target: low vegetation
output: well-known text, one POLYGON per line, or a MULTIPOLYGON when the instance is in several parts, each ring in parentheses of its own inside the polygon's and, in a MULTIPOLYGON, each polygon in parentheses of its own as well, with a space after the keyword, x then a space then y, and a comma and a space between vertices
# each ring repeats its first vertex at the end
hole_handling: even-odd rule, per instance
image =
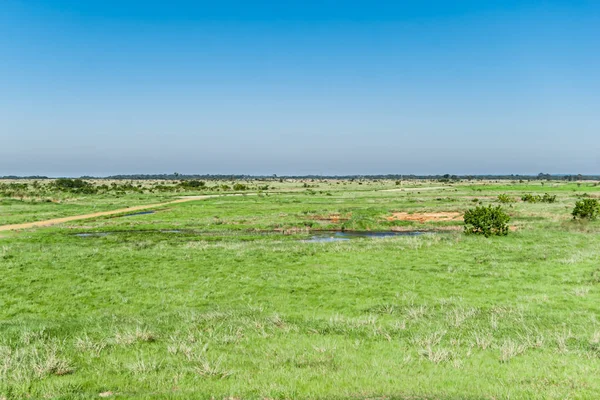
POLYGON ((597 199, 583 199, 578 201, 577 201, 572 213, 574 219, 579 219, 596 220, 600 212, 600 204, 597 199))
POLYGON ((546 192, 543 196, 539 195, 526 194, 521 197, 522 201, 526 202, 535 203, 554 203, 556 200, 556 195, 551 195, 547 193, 546 192))
POLYGON ((480 206, 466 211, 464 217, 465 228, 464 229, 466 234, 480 234, 486 237, 495 236, 504 236, 508 234, 509 228, 508 223, 510 219, 509 215, 505 213, 501 206, 490 206, 480 206))
POLYGON ((600 299, 600 223, 597 219, 600 188, 595 182, 504 181, 470 182, 448 178, 450 182, 364 179, 344 180, 274 178, 267 180, 193 180, 121 181, 82 179, 98 190, 84 194, 87 184, 61 184, 61 190, 51 181, 0 181, 0 224, 5 224, 164 202, 205 193, 224 196, 152 208, 153 214, 103 217, 24 231, 0 231, 0 399, 89 399, 93 398, 144 399, 384 399, 534 399, 595 398, 600 391, 600 326, 597 322, 600 299), (312 234, 343 230, 410 232, 407 236, 311 243, 312 234), (498 206, 501 194, 517 200, 528 193, 542 196, 556 196, 554 202, 511 202, 498 206), (246 185, 247 190, 234 191, 236 183, 246 185))
POLYGON ((504 193, 503 193, 499 195, 498 196, 498 200, 499 202, 504 204, 513 203, 516 201, 514 198, 504 193))

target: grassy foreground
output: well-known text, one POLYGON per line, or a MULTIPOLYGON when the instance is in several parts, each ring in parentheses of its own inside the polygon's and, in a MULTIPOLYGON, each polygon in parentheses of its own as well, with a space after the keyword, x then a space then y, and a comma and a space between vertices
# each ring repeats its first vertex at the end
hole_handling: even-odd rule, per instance
MULTIPOLYGON (((0 399, 42 398, 57 399, 119 398, 156 399, 280 399, 289 398, 333 399, 393 398, 400 399, 597 398, 600 393, 600 223, 574 223, 568 214, 580 195, 599 196, 600 187, 574 184, 433 184, 385 193, 379 189, 397 189, 393 183, 349 184, 326 182, 312 188, 286 186, 287 192, 210 199, 168 207, 150 215, 82 221, 51 228, 2 234, 0 245, 0 399), (497 194, 506 193, 518 200, 522 193, 555 193, 559 200, 552 204, 507 203, 514 232, 503 238, 464 237, 457 221, 388 221, 391 212, 463 212, 477 202, 497 205, 497 194), (343 228, 360 230, 443 230, 422 236, 321 243, 303 243, 312 230, 343 228), (76 233, 96 234, 80 238, 76 233)), ((23 212, 23 200, 5 200, 3 214, 19 206, 19 220, 35 220, 36 215, 23 212)), ((91 205, 95 196, 86 196, 85 203, 91 205)), ((148 204, 153 194, 141 195, 148 204)))

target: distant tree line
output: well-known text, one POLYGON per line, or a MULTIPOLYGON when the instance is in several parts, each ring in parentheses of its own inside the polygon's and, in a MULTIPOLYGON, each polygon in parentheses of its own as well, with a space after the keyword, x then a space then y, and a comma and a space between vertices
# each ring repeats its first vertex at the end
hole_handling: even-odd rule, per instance
MULTIPOLYGON (((600 175, 566 174, 551 174, 541 173, 537 175, 521 175, 517 174, 505 175, 466 175, 444 174, 435 175, 395 174, 365 175, 288 175, 284 176, 270 175, 242 175, 234 174, 230 175, 216 174, 185 174, 174 173, 170 174, 144 174, 114 175, 102 177, 86 176, 79 177, 79 179, 142 180, 263 180, 302 179, 324 179, 355 180, 367 179, 372 180, 435 180, 443 182, 448 182, 462 180, 518 180, 529 181, 534 180, 567 181, 600 180, 600 175)), ((0 179, 32 179, 39 180, 56 179, 45 176, 2 176, 0 179)))

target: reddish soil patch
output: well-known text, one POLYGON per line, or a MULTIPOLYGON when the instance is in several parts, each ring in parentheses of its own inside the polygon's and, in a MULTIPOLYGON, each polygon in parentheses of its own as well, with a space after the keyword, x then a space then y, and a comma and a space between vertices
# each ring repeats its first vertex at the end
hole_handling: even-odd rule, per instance
POLYGON ((387 221, 416 221, 421 223, 430 222, 453 221, 462 221, 463 219, 462 214, 457 212, 442 212, 420 213, 394 212, 391 216, 387 217, 387 221))
MULTIPOLYGON (((458 225, 455 225, 451 226, 445 226, 437 227, 431 231, 434 231, 432 232, 453 231, 460 231, 464 228, 463 227, 458 225)), ((391 227, 390 230, 394 232, 410 232, 415 230, 416 229, 414 227, 404 226, 401 227, 391 227)), ((427 229, 423 230, 427 232, 427 229)))
MULTIPOLYGON (((464 226, 460 225, 454 225, 452 226, 447 226, 437 227, 436 226, 435 231, 462 231, 464 226)), ((407 227, 393 227, 389 230, 396 232, 400 232, 413 231, 414 229, 415 228, 407 227)), ((520 229, 518 226, 511 225, 513 226, 509 226, 509 231, 514 232, 520 229)))

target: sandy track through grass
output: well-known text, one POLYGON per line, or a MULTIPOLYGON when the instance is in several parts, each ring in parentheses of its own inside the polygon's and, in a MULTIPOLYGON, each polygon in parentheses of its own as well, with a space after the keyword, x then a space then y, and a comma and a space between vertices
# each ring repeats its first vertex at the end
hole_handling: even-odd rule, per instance
MULTIPOLYGON (((136 206, 114 210, 67 217, 58 218, 41 221, 27 223, 15 224, 0 226, 0 231, 7 231, 20 230, 41 227, 46 227, 67 222, 94 218, 98 217, 115 215, 156 208, 163 207, 168 205, 212 198, 221 197, 225 197, 222 195, 203 195, 201 196, 190 196, 167 202, 136 206)), ((235 196, 240 194, 234 194, 232 195, 225 195, 228 196, 235 196)))
POLYGON ((385 189, 379 190, 382 192, 391 192, 410 191, 423 191, 436 190, 445 189, 448 187, 410 187, 408 188, 403 188, 385 189))

